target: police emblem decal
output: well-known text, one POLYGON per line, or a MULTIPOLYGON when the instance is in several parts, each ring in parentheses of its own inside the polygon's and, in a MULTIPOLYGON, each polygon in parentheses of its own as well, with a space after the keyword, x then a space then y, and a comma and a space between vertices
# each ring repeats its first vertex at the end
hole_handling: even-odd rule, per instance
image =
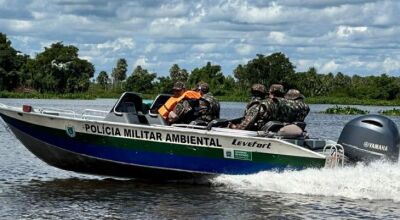
POLYGON ((76 136, 75 130, 73 126, 71 125, 67 125, 66 128, 66 132, 68 135, 69 136, 72 138, 76 136))

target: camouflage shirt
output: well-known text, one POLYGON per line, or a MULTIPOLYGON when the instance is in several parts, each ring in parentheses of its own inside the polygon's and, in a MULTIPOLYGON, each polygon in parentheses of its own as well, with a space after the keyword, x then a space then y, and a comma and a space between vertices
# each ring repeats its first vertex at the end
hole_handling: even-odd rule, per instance
POLYGON ((271 120, 275 120, 277 109, 277 103, 272 99, 269 98, 265 99, 253 99, 247 106, 244 117, 242 121, 238 126, 237 124, 237 129, 250 130, 256 131, 261 130, 261 129, 267 122, 271 120))
POLYGON ((310 110, 307 104, 304 103, 303 100, 299 99, 295 100, 290 100, 283 98, 275 98, 279 104, 278 105, 278 111, 277 120, 283 122, 292 123, 297 121, 302 122, 303 122, 305 118, 308 114, 310 110))
POLYGON ((197 100, 186 99, 179 102, 178 102, 173 111, 174 111, 178 118, 174 123, 189 123, 194 120, 198 117, 199 101, 197 100))
POLYGON ((297 117, 296 121, 299 121, 304 122, 304 121, 306 117, 310 111, 310 109, 308 105, 301 99, 296 99, 298 100, 293 100, 295 104, 294 103, 294 108, 297 113, 297 117))
POLYGON ((211 93, 207 93, 206 95, 205 93, 199 101, 199 117, 196 119, 201 120, 207 122, 209 122, 215 119, 218 119, 220 115, 220 105, 218 101, 211 93))

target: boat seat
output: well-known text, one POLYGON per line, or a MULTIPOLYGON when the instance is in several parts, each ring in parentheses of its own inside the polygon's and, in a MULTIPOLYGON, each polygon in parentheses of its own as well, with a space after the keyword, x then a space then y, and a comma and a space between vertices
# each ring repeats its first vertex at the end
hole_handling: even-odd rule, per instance
POLYGON ((305 131, 306 123, 304 122, 298 122, 288 123, 277 121, 269 121, 263 126, 261 130, 264 131, 269 132, 269 131, 273 132, 277 132, 284 127, 292 124, 297 126, 303 131, 305 131))
POLYGON ((271 132, 277 132, 283 127, 284 127, 285 124, 279 121, 270 121, 266 123, 261 129, 262 131, 271 132))
POLYGON ((149 124, 168 125, 169 125, 168 122, 157 113, 158 114, 154 114, 148 113, 150 114, 146 114, 145 116, 149 124))
POLYGON ((145 115, 146 118, 149 123, 149 124, 168 125, 169 125, 167 121, 163 118, 161 116, 158 112, 158 109, 172 96, 169 94, 160 94, 155 99, 147 112, 148 114, 145 115))
POLYGON ((156 115, 158 115, 158 110, 161 106, 165 104, 166 102, 172 95, 168 94, 161 94, 159 95, 158 95, 150 107, 149 114, 153 116, 156 115))
POLYGON ((297 121, 295 122, 291 123, 294 124, 301 128, 304 132, 305 131, 306 125, 306 123, 304 122, 297 121))
POLYGON ((308 137, 308 134, 299 126, 295 124, 286 124, 279 122, 272 121, 272 122, 267 123, 263 128, 267 130, 264 130, 258 131, 258 135, 264 137, 274 138, 285 139, 304 139, 308 137))
POLYGON ((107 121, 117 122, 124 123, 135 124, 150 125, 143 111, 146 109, 143 106, 142 99, 139 94, 131 92, 124 92, 120 98, 111 110, 106 116, 104 120, 107 121))
POLYGON ((276 135, 286 139, 295 139, 302 138, 304 139, 306 134, 305 133, 300 127, 294 124, 288 124, 290 125, 286 125, 279 129, 276 133, 276 135))

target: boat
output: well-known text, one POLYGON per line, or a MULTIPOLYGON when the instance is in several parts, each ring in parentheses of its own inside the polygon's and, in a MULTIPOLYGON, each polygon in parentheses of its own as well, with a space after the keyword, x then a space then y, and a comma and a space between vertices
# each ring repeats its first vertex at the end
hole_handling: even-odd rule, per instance
POLYGON ((213 177, 220 174, 237 175, 252 174, 263 171, 299 170, 309 168, 338 167, 349 161, 380 159, 398 160, 400 140, 396 125, 388 118, 377 115, 362 116, 351 121, 344 127, 338 142, 312 138, 303 135, 295 137, 288 137, 272 131, 249 131, 230 129, 221 125, 232 120, 217 120, 205 125, 178 124, 168 125, 158 113, 158 109, 171 95, 161 94, 151 104, 144 102, 139 93, 124 92, 109 112, 87 109, 78 114, 73 111, 61 109, 44 108, 28 105, 17 107, 0 104, 0 115, 9 129, 29 151, 48 164, 61 169, 80 173, 104 176, 164 181, 213 177))

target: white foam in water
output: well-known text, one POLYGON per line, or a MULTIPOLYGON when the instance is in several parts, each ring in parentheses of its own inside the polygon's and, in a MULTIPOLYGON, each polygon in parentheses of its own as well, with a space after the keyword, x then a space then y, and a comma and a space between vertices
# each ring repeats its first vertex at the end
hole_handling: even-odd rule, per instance
POLYGON ((222 184, 234 190, 252 193, 269 192, 290 193, 310 195, 337 196, 355 199, 388 200, 400 201, 400 165, 387 163, 379 161, 366 165, 360 164, 348 167, 332 169, 308 169, 301 171, 269 172, 262 172, 252 175, 222 175, 212 180, 212 183, 218 185, 222 184))

